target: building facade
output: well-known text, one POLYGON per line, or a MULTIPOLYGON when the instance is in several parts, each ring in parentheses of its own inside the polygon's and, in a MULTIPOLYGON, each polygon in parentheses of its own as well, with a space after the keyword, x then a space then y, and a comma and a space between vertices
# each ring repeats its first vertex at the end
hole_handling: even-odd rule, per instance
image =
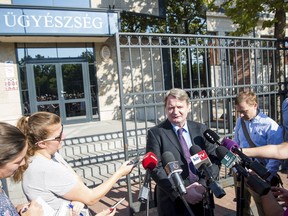
POLYGON ((117 74, 117 58, 115 50, 115 41, 114 34, 120 30, 120 14, 121 10, 154 15, 159 15, 159 7, 158 0, 142 1, 85 0, 79 1, 50 0, 45 1, 25 0, 0 0, 0 87, 1 91, 0 98, 0 120, 13 123, 22 115, 28 115, 37 111, 46 111, 58 113, 65 124, 93 121, 118 119, 120 114, 119 109, 119 90, 117 74))

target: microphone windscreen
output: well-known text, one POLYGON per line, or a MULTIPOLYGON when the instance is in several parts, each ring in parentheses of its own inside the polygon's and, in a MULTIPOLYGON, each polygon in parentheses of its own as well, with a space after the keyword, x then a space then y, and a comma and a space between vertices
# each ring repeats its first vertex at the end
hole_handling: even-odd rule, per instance
POLYGON ((240 148, 238 144, 234 141, 226 138, 225 137, 222 141, 222 145, 228 149, 228 150, 232 151, 232 148, 240 148))
POLYGON ((148 169, 152 170, 157 166, 158 160, 156 156, 153 152, 148 152, 143 158, 142 162, 142 166, 143 166, 145 170, 148 169))
POLYGON ((222 160, 229 151, 228 150, 228 149, 222 146, 220 146, 216 148, 216 154, 219 160, 222 160))
POLYGON ((192 145, 192 146, 189 150, 191 156, 192 156, 202 151, 202 149, 197 145, 192 145))
POLYGON ((167 151, 163 153, 161 157, 164 168, 167 164, 167 163, 175 161, 175 157, 174 156, 170 151, 167 151))
POLYGON ((207 129, 203 134, 204 136, 209 142, 215 144, 213 143, 217 143, 215 142, 221 138, 215 133, 215 132, 210 129, 207 129))

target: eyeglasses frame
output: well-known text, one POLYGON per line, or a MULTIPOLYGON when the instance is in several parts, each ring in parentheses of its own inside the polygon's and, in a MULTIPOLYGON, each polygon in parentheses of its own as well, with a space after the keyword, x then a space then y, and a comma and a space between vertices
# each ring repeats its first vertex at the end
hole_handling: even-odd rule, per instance
POLYGON ((40 143, 40 142, 53 141, 55 140, 56 141, 60 142, 62 140, 63 130, 64 127, 62 123, 61 126, 62 128, 60 134, 56 137, 52 138, 48 138, 37 142, 36 145, 40 143))

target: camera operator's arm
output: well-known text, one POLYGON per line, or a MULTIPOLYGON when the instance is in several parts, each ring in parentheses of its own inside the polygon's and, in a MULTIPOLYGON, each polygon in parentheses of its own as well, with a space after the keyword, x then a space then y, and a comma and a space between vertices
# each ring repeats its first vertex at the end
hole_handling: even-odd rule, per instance
POLYGON ((288 159, 288 142, 284 142, 278 145, 268 145, 259 147, 251 148, 244 148, 242 149, 243 153, 250 157, 268 158, 279 159, 288 159))

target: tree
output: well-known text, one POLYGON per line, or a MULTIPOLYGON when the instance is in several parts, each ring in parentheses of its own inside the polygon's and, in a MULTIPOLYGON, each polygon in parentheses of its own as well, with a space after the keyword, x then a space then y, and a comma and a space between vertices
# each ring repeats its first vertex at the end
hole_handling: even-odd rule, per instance
POLYGON ((168 0, 166 5, 167 27, 167 33, 193 34, 206 34, 206 7, 203 0, 185 0, 187 1, 168 0))
MULTIPOLYGON (((137 32, 141 33, 145 32, 154 33, 163 33, 186 34, 197 34, 201 35, 206 34, 206 8, 203 0, 163 0, 160 8, 159 9, 159 16, 155 16, 146 14, 122 11, 120 16, 121 20, 121 32, 137 32)), ((189 78, 193 78, 194 81, 193 86, 198 86, 200 82, 195 74, 197 68, 194 66, 195 62, 193 64, 193 52, 199 52, 199 48, 197 51, 186 48, 187 49, 170 49, 172 50, 164 49, 162 51, 166 57, 172 56, 173 67, 175 86, 180 87, 190 87, 189 78), (181 86, 182 77, 183 75, 184 86, 181 86), (172 52, 171 56, 168 52, 172 52), (195 71, 193 75, 193 67, 195 71), (181 61, 179 60, 182 55, 181 61)), ((182 38, 181 45, 188 44, 187 38, 182 38)), ((193 39, 190 39, 189 44, 193 43, 193 39)), ((166 74, 169 74, 168 70, 166 74)))
POLYGON ((234 35, 244 35, 252 32, 255 27, 262 24, 262 28, 273 27, 274 25, 274 37, 278 39, 282 39, 285 37, 286 15, 285 11, 287 11, 288 7, 287 3, 283 0, 226 0, 219 6, 225 10, 225 15, 231 19, 234 23, 238 25, 237 29, 234 33, 234 35), (263 15, 269 17, 269 19, 263 19, 263 15), (274 14, 274 17, 268 16, 271 14, 274 14))
POLYGON ((169 33, 192 34, 206 34, 206 8, 203 0, 166 0, 163 6, 164 7, 159 9, 163 12, 158 16, 151 15, 145 14, 122 11, 120 16, 121 18, 121 32, 138 32, 161 33, 169 33))
MULTIPOLYGON (((256 26, 261 26, 263 30, 268 27, 274 27, 274 38, 278 39, 278 51, 277 55, 275 59, 276 61, 275 67, 271 69, 272 72, 275 68, 276 74, 276 77, 271 72, 270 80, 271 82, 284 83, 284 45, 283 41, 285 38, 286 16, 286 12, 288 9, 288 5, 286 0, 225 0, 220 6, 220 8, 224 9, 225 15, 231 19, 234 24, 237 24, 237 29, 231 35, 246 35, 254 30, 256 26), (268 19, 264 19, 265 16, 268 19), (272 14, 273 16, 269 16, 272 14)), ((270 114, 272 118, 276 119, 276 112, 280 113, 280 98, 279 96, 275 102, 273 97, 271 101, 271 105, 270 114), (276 103, 276 111, 274 108, 276 103)), ((274 86, 271 86, 271 90, 274 91, 274 86)), ((212 5, 216 2, 214 1, 209 4, 212 5)), ((281 85, 279 89, 276 90, 281 90, 281 85)))
POLYGON ((145 14, 130 12, 126 11, 122 11, 121 14, 121 31, 124 32, 134 32, 143 33, 147 32, 152 33, 161 33, 165 32, 165 27, 166 29, 165 22, 165 17, 157 16, 153 16, 145 14))

